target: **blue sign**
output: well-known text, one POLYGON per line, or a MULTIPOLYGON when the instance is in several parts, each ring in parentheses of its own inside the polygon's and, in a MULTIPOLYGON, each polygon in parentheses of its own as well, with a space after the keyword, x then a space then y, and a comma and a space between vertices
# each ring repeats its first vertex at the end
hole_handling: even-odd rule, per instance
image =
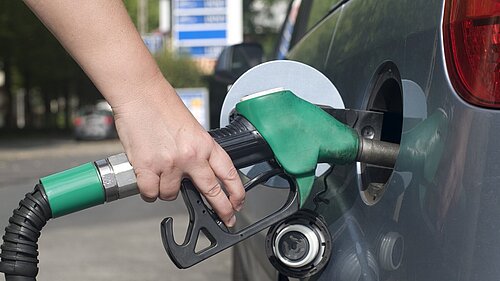
POLYGON ((225 39, 226 37, 226 30, 208 30, 204 31, 181 31, 178 36, 179 40, 188 39, 225 39))
POLYGON ((180 24, 202 24, 221 23, 226 23, 226 16, 224 15, 204 15, 206 16, 199 15, 197 15, 192 16, 177 16, 176 18, 177 22, 175 23, 180 24))
POLYGON ((175 3, 176 4, 178 8, 182 9, 199 8, 217 8, 226 7, 226 1, 224 0, 176 0, 175 3))
POLYGON ((194 57, 207 58, 216 59, 224 46, 241 42, 242 36, 242 28, 237 25, 242 25, 241 16, 241 6, 242 0, 172 0, 172 44, 174 48, 183 53, 187 53, 194 57), (240 34, 238 34, 238 30, 241 30, 240 34))

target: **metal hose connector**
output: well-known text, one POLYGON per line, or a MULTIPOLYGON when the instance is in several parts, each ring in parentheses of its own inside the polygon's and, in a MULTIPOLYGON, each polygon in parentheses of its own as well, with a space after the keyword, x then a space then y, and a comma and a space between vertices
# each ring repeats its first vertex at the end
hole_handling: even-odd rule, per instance
POLYGON ((3 243, 0 247, 1 251, 0 256, 0 272, 4 272, 6 281, 35 281, 38 273, 38 247, 37 243, 42 229, 50 218, 52 217, 50 207, 48 201, 45 196, 42 185, 37 185, 33 192, 26 194, 24 199, 21 200, 18 208, 13 211, 13 214, 9 220, 9 224, 5 229, 5 234, 3 237, 3 243))

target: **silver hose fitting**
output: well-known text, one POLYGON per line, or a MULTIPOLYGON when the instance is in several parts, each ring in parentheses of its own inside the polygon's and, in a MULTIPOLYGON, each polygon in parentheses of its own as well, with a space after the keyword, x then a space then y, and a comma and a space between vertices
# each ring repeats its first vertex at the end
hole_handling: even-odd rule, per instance
POLYGON ((106 202, 109 202, 131 196, 139 193, 135 173, 125 153, 119 153, 121 154, 114 155, 107 158, 95 161, 95 164, 99 172, 105 192, 105 196, 106 202))

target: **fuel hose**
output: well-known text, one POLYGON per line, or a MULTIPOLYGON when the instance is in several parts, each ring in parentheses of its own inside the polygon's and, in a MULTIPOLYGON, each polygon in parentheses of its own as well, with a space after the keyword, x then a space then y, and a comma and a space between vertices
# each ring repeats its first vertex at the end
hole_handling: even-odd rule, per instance
POLYGON ((37 185, 33 192, 26 194, 24 199, 20 201, 18 208, 13 211, 13 214, 9 220, 9 224, 5 229, 0 257, 2 261, 0 264, 0 271, 5 273, 5 277, 6 281, 30 281, 34 280, 38 272, 37 263, 38 265, 38 247, 37 243, 42 229, 50 218, 52 217, 49 204, 44 194, 42 185, 37 185))

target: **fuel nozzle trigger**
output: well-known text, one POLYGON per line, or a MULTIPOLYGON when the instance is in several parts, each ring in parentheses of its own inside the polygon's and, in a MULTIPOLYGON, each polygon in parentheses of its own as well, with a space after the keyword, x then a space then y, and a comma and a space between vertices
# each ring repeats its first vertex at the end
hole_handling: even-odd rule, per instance
POLYGON ((183 244, 177 244, 174 239, 173 218, 169 217, 164 219, 161 224, 161 231, 162 241, 166 251, 171 259, 178 268, 188 268, 234 245, 244 240, 265 229, 298 211, 300 202, 297 185, 295 181, 284 173, 281 169, 277 168, 260 174, 249 181, 243 186, 247 192, 257 185, 262 184, 274 176, 281 176, 289 182, 290 190, 286 202, 281 208, 257 222, 237 232, 232 232, 228 229, 211 209, 205 204, 200 194, 190 180, 183 180, 181 188, 181 193, 188 210, 189 216, 189 223, 183 244), (196 248, 200 233, 203 233, 210 242, 209 246, 197 252, 196 248))

